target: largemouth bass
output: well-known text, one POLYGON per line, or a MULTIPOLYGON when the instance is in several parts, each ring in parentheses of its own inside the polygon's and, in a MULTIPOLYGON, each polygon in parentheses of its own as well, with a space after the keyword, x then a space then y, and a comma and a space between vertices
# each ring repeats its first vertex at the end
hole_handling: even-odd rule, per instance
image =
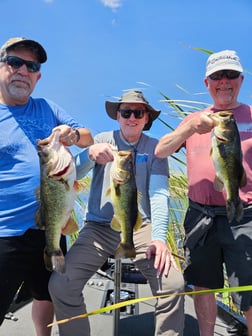
POLYGON ((56 129, 48 138, 41 140, 37 140, 38 153, 40 159, 41 181, 40 187, 37 192, 40 206, 36 215, 36 223, 40 228, 45 230, 46 245, 44 251, 44 259, 45 265, 48 270, 54 270, 58 272, 64 272, 64 256, 60 246, 60 240, 61 234, 70 234, 79 229, 78 225, 72 220, 71 216, 74 206, 76 191, 80 190, 80 186, 76 180, 76 175, 75 162, 71 153, 59 140, 59 130, 56 129))
POLYGON ((212 133, 212 143, 211 154, 216 172, 216 176, 214 182, 214 188, 218 191, 222 192, 223 188, 226 190, 226 208, 228 221, 231 222, 235 218, 238 222, 243 218, 243 205, 239 196, 239 189, 246 185, 247 181, 245 172, 242 163, 242 154, 240 137, 236 122, 231 111, 222 111, 209 115, 214 120, 215 124, 212 133))
POLYGON ((114 215, 110 226, 115 230, 121 232, 121 241, 115 252, 115 259, 124 258, 134 258, 136 255, 133 239, 133 232, 139 229, 142 223, 142 218, 140 213, 138 210, 138 193, 136 185, 133 159, 131 151, 123 151, 119 151, 115 153, 115 157, 110 170, 110 184, 111 198, 114 211, 114 215))

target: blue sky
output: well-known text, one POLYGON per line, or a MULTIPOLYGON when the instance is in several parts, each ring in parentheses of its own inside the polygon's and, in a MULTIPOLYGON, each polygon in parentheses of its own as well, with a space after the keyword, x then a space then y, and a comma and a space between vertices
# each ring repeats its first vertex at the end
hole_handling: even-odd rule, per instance
MULTIPOLYGON (((47 97, 60 105, 95 134, 98 132, 117 128, 117 123, 107 117, 104 106, 105 100, 120 96, 124 90, 131 88, 141 88, 152 105, 162 111, 161 118, 175 126, 178 122, 169 116, 169 108, 162 102, 161 91, 173 99, 185 99, 212 102, 203 83, 207 55, 191 48, 201 48, 217 51, 228 49, 237 50, 246 73, 240 96, 242 102, 252 104, 252 50, 251 46, 252 16, 252 0, 191 0, 29 0, 1 0, 1 45, 10 37, 23 36, 39 41, 48 52, 48 61, 42 67, 42 77, 33 93, 34 97, 47 97)), ((159 138, 169 130, 157 120, 148 134, 159 138)))

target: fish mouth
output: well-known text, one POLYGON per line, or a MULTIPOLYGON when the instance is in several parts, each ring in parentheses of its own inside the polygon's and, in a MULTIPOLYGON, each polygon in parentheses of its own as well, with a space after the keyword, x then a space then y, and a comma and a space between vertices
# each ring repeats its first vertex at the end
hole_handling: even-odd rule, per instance
POLYGON ((38 142, 38 146, 39 148, 43 148, 43 146, 45 146, 49 145, 50 142, 49 139, 50 138, 46 138, 42 140, 39 139, 38 142))
POLYGON ((220 113, 218 114, 221 119, 225 120, 230 119, 230 118, 233 114, 233 112, 231 111, 220 111, 222 112, 218 112, 220 113))
POLYGON ((118 156, 123 157, 127 157, 131 155, 131 151, 129 150, 123 150, 125 151, 120 151, 118 152, 118 156))
POLYGON ((230 118, 231 116, 232 118, 233 112, 229 110, 224 110, 222 111, 217 112, 210 114, 209 113, 209 117, 217 121, 220 119, 225 120, 230 118))

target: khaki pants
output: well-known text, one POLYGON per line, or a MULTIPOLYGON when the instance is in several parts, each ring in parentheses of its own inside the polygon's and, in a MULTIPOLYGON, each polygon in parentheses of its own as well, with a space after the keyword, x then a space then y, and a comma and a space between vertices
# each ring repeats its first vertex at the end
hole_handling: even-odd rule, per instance
MULTIPOLYGON (((77 240, 66 255, 66 271, 63 275, 53 272, 49 284, 49 288, 54 304, 57 321, 72 316, 83 314, 86 310, 82 291, 87 282, 94 274, 114 252, 120 240, 120 234, 111 229, 109 225, 92 222, 88 222, 81 231, 77 240)), ((171 267, 167 278, 161 275, 158 279, 153 264, 155 259, 148 260, 146 258, 145 253, 151 241, 151 225, 146 225, 141 227, 138 231, 134 233, 134 241, 137 255, 134 261, 136 265, 149 282, 153 296, 168 293, 184 292, 184 284, 183 275, 178 271, 171 267)), ((170 336, 183 336, 184 320, 184 296, 171 296, 157 300, 155 312, 155 336, 159 335, 170 336)), ((90 326, 87 318, 83 319, 77 319, 67 323, 59 325, 60 336, 90 336, 90 326)))

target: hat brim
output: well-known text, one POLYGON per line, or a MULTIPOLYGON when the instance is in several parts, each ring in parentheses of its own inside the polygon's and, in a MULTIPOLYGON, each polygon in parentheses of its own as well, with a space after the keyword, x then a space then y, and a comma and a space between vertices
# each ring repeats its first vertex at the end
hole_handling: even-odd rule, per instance
POLYGON ((214 68, 206 72, 206 77, 207 77, 214 73, 218 71, 225 70, 232 70, 240 72, 243 72, 243 68, 238 65, 234 65, 226 64, 228 65, 222 64, 218 66, 217 66, 214 68))
POLYGON ((38 57, 39 57, 38 61, 41 63, 45 63, 47 60, 47 54, 44 48, 37 42, 33 40, 25 39, 18 41, 8 46, 7 46, 6 50, 10 49, 21 44, 28 47, 33 47, 31 48, 37 49, 38 53, 38 57))
MULTIPOLYGON (((117 120, 117 112, 119 109, 120 104, 124 103, 122 102, 114 102, 106 101, 105 104, 106 111, 109 117, 115 120, 117 120)), ((148 123, 144 126, 143 130, 148 130, 151 128, 153 120, 157 119, 160 114, 161 110, 155 110, 151 105, 141 102, 141 104, 145 105, 147 108, 148 113, 149 111, 149 119, 148 123)), ((135 101, 131 103, 136 103, 135 101)), ((132 102, 128 102, 126 103, 130 103, 132 102)))

